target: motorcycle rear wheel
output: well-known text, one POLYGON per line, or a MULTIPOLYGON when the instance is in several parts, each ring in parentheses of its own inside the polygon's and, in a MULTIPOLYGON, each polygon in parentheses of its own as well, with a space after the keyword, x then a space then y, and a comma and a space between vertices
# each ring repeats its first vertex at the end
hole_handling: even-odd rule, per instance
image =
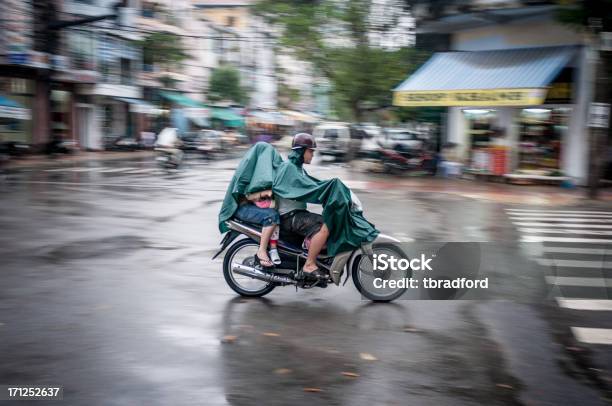
MULTIPOLYGON (((371 262, 361 255, 352 263, 351 275, 355 286, 362 296, 375 302, 390 302, 400 297, 406 292, 407 288, 395 288, 395 290, 385 294, 378 291, 373 291, 373 289, 366 289, 364 285, 369 286, 369 283, 364 283, 362 275, 373 277, 373 272, 371 269, 371 262), (364 264, 369 269, 363 269, 364 264)), ((399 248, 392 244, 378 244, 373 247, 373 252, 378 255, 383 254, 392 255, 397 258, 406 258, 406 256, 399 248)), ((395 271, 405 273, 400 276, 409 279, 412 275, 412 271, 409 269, 405 271, 395 271)))
POLYGON ((235 243, 229 248, 224 257, 223 268, 224 279, 231 289, 242 296, 249 297, 261 297, 271 292, 277 286, 272 282, 261 281, 234 273, 231 268, 232 262, 237 261, 243 263, 246 261, 250 261, 257 251, 259 244, 251 239, 244 239, 235 243))

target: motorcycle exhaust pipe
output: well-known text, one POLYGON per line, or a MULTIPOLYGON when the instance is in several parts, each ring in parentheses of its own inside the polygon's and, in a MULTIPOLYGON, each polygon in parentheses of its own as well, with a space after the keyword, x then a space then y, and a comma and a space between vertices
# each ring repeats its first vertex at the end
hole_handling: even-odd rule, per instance
POLYGON ((238 274, 245 276, 268 282, 271 282, 287 284, 296 284, 296 281, 290 278, 261 271, 255 268, 251 267, 242 264, 236 263, 232 263, 232 271, 238 274))

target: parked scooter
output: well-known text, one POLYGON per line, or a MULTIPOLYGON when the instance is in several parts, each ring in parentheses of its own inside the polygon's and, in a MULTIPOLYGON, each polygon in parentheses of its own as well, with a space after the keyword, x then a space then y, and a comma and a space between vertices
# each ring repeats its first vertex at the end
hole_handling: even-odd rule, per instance
POLYGON ((53 134, 49 142, 45 146, 45 153, 51 158, 61 154, 67 155, 73 153, 75 149, 74 143, 72 141, 68 141, 64 140, 60 134, 53 134))
POLYGON ((396 174, 402 174, 408 172, 425 172, 431 175, 435 175, 436 169, 436 162, 435 155, 421 150, 413 151, 400 151, 385 149, 378 150, 381 163, 385 172, 396 174))

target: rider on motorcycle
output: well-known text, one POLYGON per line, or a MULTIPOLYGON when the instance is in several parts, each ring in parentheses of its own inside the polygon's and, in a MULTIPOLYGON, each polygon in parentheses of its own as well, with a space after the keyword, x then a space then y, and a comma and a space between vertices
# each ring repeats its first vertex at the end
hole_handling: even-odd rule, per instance
MULTIPOLYGON (((321 215, 306 211, 307 206, 306 202, 288 199, 277 196, 277 205, 280 216, 280 228, 281 234, 297 235, 309 242, 307 259, 302 271, 317 278, 325 278, 326 274, 318 268, 315 260, 325 245, 330 233, 321 215)), ((294 136, 292 143, 292 152, 284 165, 295 165, 302 176, 306 175, 301 165, 311 163, 316 147, 316 143, 314 139, 310 134, 304 133, 300 133, 294 136)))
POLYGON ((166 127, 161 131, 157 137, 155 144, 155 150, 159 152, 168 154, 174 164, 179 165, 182 160, 184 152, 180 149, 182 142, 178 136, 176 128, 166 127))

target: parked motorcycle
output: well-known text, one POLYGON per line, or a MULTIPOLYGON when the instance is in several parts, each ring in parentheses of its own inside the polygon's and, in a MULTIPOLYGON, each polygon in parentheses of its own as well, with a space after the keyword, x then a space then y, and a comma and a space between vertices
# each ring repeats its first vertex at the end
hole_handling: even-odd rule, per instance
POLYGON ((396 239, 386 235, 381 234, 372 242, 352 251, 338 253, 334 256, 327 255, 324 250, 317 259, 317 265, 328 273, 327 279, 314 281, 306 276, 302 269, 307 256, 308 251, 281 238, 278 242, 278 250, 282 262, 273 269, 266 269, 256 266, 254 257, 258 249, 261 232, 261 226, 231 218, 227 223, 230 230, 223 238, 220 250, 214 255, 213 260, 226 250, 223 263, 223 273, 227 284, 238 294, 249 297, 260 297, 266 295, 279 286, 293 286, 297 288, 308 289, 316 287, 324 288, 332 283, 338 286, 346 271, 343 285, 347 283, 349 273, 357 290, 366 298, 373 301, 387 302, 399 298, 407 288, 374 288, 373 279, 377 278, 398 280, 411 277, 411 270, 378 271, 373 269, 372 259, 374 254, 381 255, 385 254, 398 258, 406 258, 396 239), (236 239, 240 236, 247 238, 236 239))
POLYGON ((414 172, 425 172, 434 176, 437 164, 434 154, 424 151, 419 150, 415 151, 400 151, 385 149, 379 149, 379 158, 385 172, 396 174, 400 174, 413 171, 414 172))

